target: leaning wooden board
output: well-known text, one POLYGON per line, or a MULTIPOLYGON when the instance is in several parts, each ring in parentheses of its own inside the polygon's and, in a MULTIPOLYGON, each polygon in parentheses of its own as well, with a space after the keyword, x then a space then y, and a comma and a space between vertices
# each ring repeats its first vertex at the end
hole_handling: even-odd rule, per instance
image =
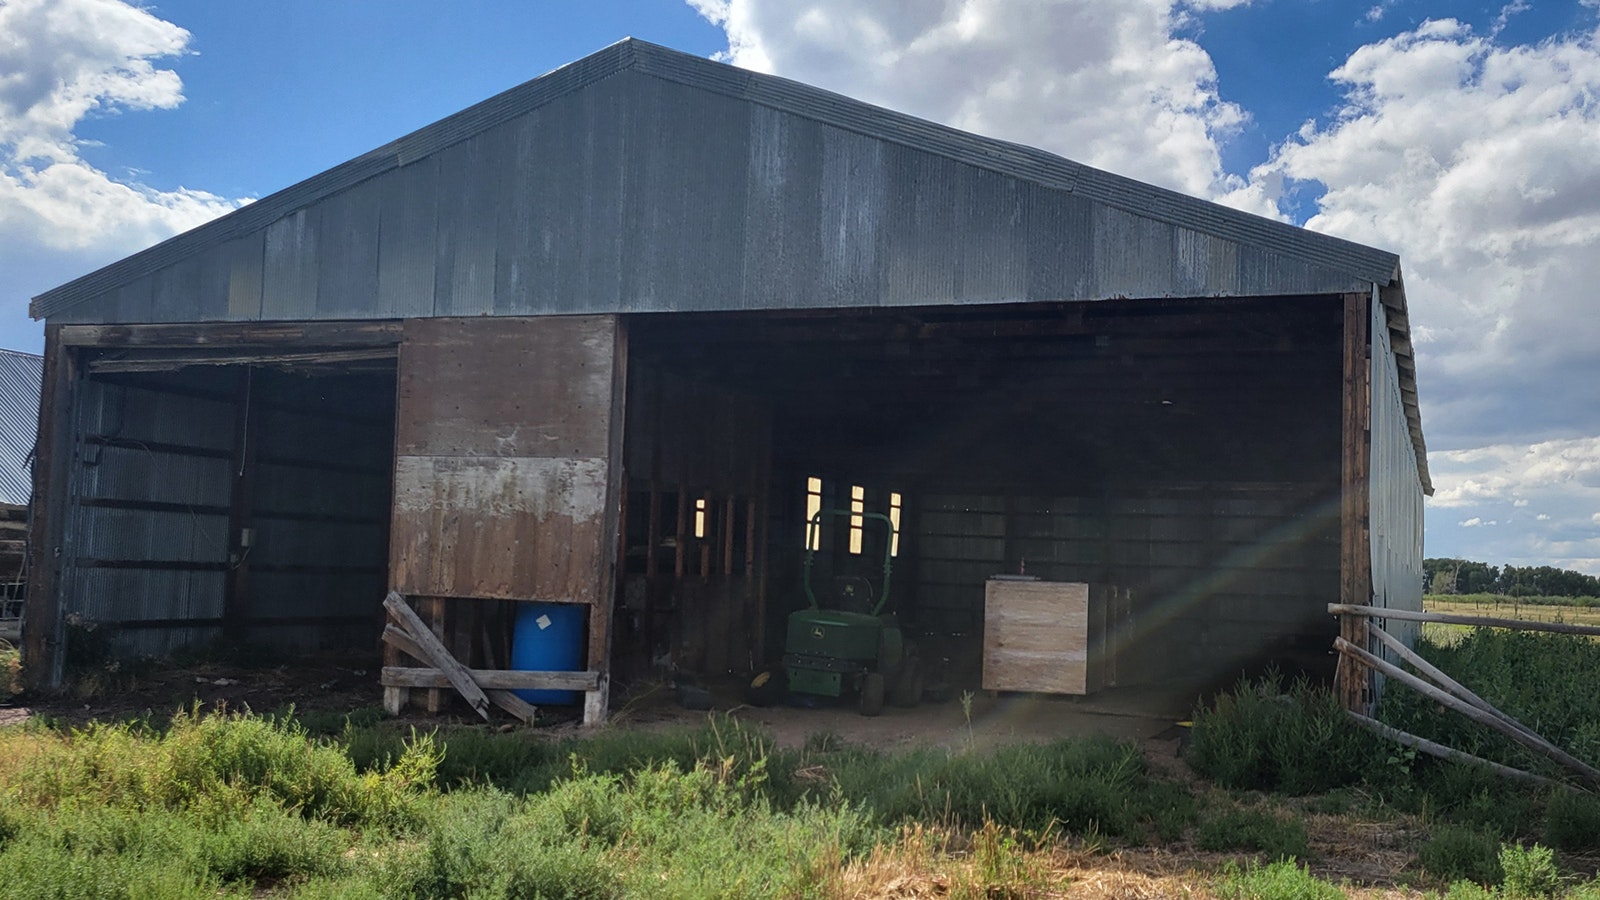
POLYGON ((1084 695, 1117 682, 1116 663, 1117 636, 1127 631, 1131 603, 1127 592, 1109 585, 995 578, 986 582, 983 687, 987 690, 1084 695))

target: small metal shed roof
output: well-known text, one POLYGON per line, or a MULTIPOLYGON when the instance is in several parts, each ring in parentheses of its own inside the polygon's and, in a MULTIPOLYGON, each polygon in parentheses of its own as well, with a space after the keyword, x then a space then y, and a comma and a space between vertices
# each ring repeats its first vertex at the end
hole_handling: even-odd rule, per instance
POLYGON ((1279 296, 1379 290, 1389 316, 1406 410, 1424 484, 1428 482, 1398 256, 1110 174, 1034 148, 978 136, 794 82, 627 39, 34 299, 30 313, 54 322, 124 323, 822 308, 1199 296, 1279 296))
POLYGON ((32 494, 32 474, 31 459, 37 431, 40 393, 43 365, 41 356, 12 350, 0 349, 0 503, 15 505, 28 505, 32 494))

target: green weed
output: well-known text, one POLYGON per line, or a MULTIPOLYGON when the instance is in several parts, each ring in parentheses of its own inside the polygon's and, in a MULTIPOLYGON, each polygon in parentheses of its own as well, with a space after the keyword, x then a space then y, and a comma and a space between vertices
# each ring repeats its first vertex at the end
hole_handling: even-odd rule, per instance
POLYGON ((1219 900, 1342 900, 1347 896, 1339 887, 1315 877, 1304 867, 1291 860, 1284 860, 1262 866, 1253 861, 1243 868, 1232 862, 1228 863, 1212 886, 1219 900))
POLYGON ((1292 795, 1317 793, 1361 782, 1376 761, 1383 761, 1385 749, 1371 733, 1352 727, 1337 699, 1329 690, 1301 679, 1285 686, 1280 675, 1272 673, 1256 684, 1241 681, 1235 689, 1196 711, 1185 757, 1196 771, 1225 787, 1283 792, 1292 795))
POLYGON ((1560 888, 1560 877, 1555 865, 1552 850, 1536 844, 1526 848, 1519 845, 1505 845, 1500 848, 1498 859, 1504 874, 1502 888, 1505 896, 1515 898, 1543 897, 1553 894, 1560 888))
POLYGON ((1592 850, 1600 846, 1600 799, 1592 795, 1559 790, 1552 795, 1547 807, 1544 835, 1544 842, 1553 848, 1566 851, 1579 851, 1592 850))
POLYGON ((1499 857, 1499 843, 1495 838, 1477 831, 1456 826, 1444 826, 1434 830, 1419 850, 1418 863, 1423 870, 1434 877, 1447 882, 1467 880, 1483 885, 1498 884, 1504 876, 1499 857))
POLYGON ((1196 832, 1196 844, 1201 849, 1211 851, 1227 851, 1238 850, 1264 853, 1271 860, 1303 858, 1309 854, 1309 842, 1304 826, 1298 821, 1262 810, 1232 808, 1202 820, 1196 832))

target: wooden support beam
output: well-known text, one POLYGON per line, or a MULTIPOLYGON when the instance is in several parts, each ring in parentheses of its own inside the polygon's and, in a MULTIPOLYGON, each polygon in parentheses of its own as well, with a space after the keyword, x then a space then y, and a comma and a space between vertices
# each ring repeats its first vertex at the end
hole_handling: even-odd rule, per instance
POLYGON ((313 351, 292 353, 276 352, 241 352, 234 349, 224 353, 168 355, 123 359, 92 359, 87 366, 89 371, 98 374, 156 372, 168 372, 183 368, 203 366, 271 365, 290 366, 327 365, 388 360, 392 360, 397 356, 394 348, 363 348, 365 349, 313 351))
POLYGON ((404 324, 398 320, 359 320, 355 321, 279 322, 229 322, 182 324, 106 325, 59 325, 61 345, 104 348, 285 347, 361 347, 398 345, 404 324))
POLYGON ((64 643, 60 632, 63 613, 59 587, 59 573, 65 546, 64 539, 70 466, 72 461, 72 413, 76 400, 77 362, 73 351, 61 340, 61 325, 46 325, 40 404, 33 471, 28 578, 28 587, 24 608, 25 629, 22 648, 25 682, 30 688, 47 690, 59 687, 64 676, 64 643))
MULTIPOLYGON (((1368 529, 1370 440, 1368 429, 1370 415, 1369 376, 1370 367, 1369 294, 1352 293, 1344 295, 1342 402, 1340 560, 1340 597, 1345 604, 1365 604, 1371 600, 1371 561, 1368 529)), ((1365 669, 1347 656, 1341 656, 1336 674, 1336 689, 1346 710, 1367 713, 1370 705, 1370 677, 1365 669)), ((1341 639, 1364 650, 1368 646, 1367 618, 1347 615, 1340 620, 1341 639)))

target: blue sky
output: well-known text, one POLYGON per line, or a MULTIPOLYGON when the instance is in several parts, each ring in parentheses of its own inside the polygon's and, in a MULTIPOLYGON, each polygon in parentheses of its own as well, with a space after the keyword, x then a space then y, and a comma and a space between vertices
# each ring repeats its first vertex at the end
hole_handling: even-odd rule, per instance
POLYGON ((1600 2, 1450 2, 1446 0, 900 0, 659 0, 655 2, 283 2, 264 4, 187 0, 136 7, 119 0, 0 0, 0 146, 0 346, 37 350, 42 329, 24 314, 28 297, 630 35, 800 80, 970 130, 1028 143, 1113 171, 1401 253, 1417 333, 1423 412, 1439 494, 1428 504, 1428 552, 1519 564, 1555 563, 1600 573, 1600 352, 1600 323, 1591 288, 1600 278, 1600 2))

